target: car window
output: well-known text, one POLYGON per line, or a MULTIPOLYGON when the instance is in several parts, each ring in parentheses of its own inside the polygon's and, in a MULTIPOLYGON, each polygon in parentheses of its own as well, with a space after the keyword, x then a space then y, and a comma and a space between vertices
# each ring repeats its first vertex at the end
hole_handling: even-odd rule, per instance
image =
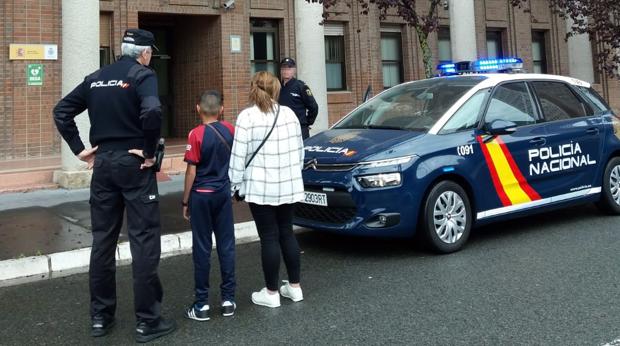
POLYGON ((514 83, 508 83, 500 85, 494 91, 485 116, 485 123, 489 124, 495 120, 504 120, 513 122, 519 126, 536 123, 536 119, 532 99, 524 82, 516 82, 514 83))
POLYGON ((476 85, 483 81, 487 77, 479 76, 460 76, 456 77, 434 78, 399 85, 391 88, 363 104, 339 122, 334 128, 345 129, 386 129, 428 131, 443 115, 451 106, 476 85))
POLYGON ((454 114, 446 123, 439 134, 446 134, 475 128, 477 125, 477 121, 483 104, 489 94, 489 89, 484 89, 477 92, 466 101, 454 114))
POLYGON ((591 115, 591 111, 570 89, 566 83, 545 81, 531 82, 539 100, 544 117, 548 121, 555 121, 581 117, 591 115))
POLYGON ((609 108, 605 101, 602 98, 594 89, 586 87, 578 87, 583 94, 590 103, 590 105, 594 108, 596 112, 604 112, 609 110, 609 108))

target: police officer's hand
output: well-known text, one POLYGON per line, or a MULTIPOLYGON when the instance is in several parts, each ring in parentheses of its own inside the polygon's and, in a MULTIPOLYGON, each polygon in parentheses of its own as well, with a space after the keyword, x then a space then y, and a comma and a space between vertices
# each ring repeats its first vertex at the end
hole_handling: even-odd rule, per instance
POLYGON ((188 221, 190 220, 190 216, 188 208, 188 206, 183 206, 183 215, 184 219, 188 220, 188 221))
MULTIPOLYGON (((140 169, 143 169, 152 167, 155 163, 155 158, 151 158, 149 159, 144 159, 144 162, 141 164, 140 169)), ((143 150, 137 149, 130 149, 128 152, 130 153, 138 156, 144 158, 143 150)))
POLYGON ((95 153, 98 148, 97 146, 92 148, 83 150, 77 155, 78 159, 87 163, 87 168, 90 169, 93 167, 95 158, 95 153))

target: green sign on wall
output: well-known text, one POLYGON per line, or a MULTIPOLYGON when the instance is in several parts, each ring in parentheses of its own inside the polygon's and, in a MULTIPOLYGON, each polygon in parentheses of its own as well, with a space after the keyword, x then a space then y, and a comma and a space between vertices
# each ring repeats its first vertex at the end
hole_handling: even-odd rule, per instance
POLYGON ((42 64, 28 64, 27 67, 26 71, 27 77, 27 85, 40 86, 43 84, 44 71, 43 66, 42 64))

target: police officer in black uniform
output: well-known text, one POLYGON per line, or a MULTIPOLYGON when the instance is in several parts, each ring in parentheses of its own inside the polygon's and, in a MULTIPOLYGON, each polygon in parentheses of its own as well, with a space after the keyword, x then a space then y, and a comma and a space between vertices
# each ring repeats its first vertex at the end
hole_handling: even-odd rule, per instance
POLYGON ((89 271, 91 300, 90 311, 92 320, 91 333, 93 337, 104 336, 114 324, 116 301, 115 252, 125 210, 127 210, 127 229, 132 257, 134 305, 137 320, 136 341, 145 342, 172 332, 175 328, 175 322, 161 318, 161 308, 163 292, 157 271, 160 258, 160 219, 156 173, 154 169, 156 146, 160 135, 161 119, 161 105, 159 100, 156 74, 148 66, 151 59, 155 41, 152 33, 139 29, 128 29, 124 35, 120 60, 93 73, 58 103, 54 109, 54 118, 57 128, 75 155, 94 169, 91 184, 91 219, 93 240, 89 271), (91 125, 89 138, 93 149, 85 149, 73 118, 87 109, 91 125))
POLYGON ((309 87, 301 80, 295 79, 296 69, 296 64, 293 59, 287 57, 282 60, 280 64, 280 73, 282 86, 279 98, 279 103, 292 109, 298 117, 301 127, 303 139, 309 138, 309 128, 315 122, 318 112, 318 105, 309 87))

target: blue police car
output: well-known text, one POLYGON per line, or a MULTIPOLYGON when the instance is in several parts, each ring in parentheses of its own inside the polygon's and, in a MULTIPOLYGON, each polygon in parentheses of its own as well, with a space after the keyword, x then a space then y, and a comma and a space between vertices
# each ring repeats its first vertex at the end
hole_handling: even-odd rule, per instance
POLYGON ((358 107, 331 128, 306 140, 304 169, 305 200, 296 207, 294 224, 308 228, 354 235, 396 237, 409 237, 420 231, 436 251, 446 253, 459 250, 468 239, 472 226, 530 214, 577 203, 594 202, 607 213, 620 214, 620 120, 588 83, 576 79, 553 75, 518 73, 487 73, 513 70, 522 66, 521 59, 479 60, 479 61, 442 66, 443 72, 451 75, 405 83, 388 89, 358 107))

